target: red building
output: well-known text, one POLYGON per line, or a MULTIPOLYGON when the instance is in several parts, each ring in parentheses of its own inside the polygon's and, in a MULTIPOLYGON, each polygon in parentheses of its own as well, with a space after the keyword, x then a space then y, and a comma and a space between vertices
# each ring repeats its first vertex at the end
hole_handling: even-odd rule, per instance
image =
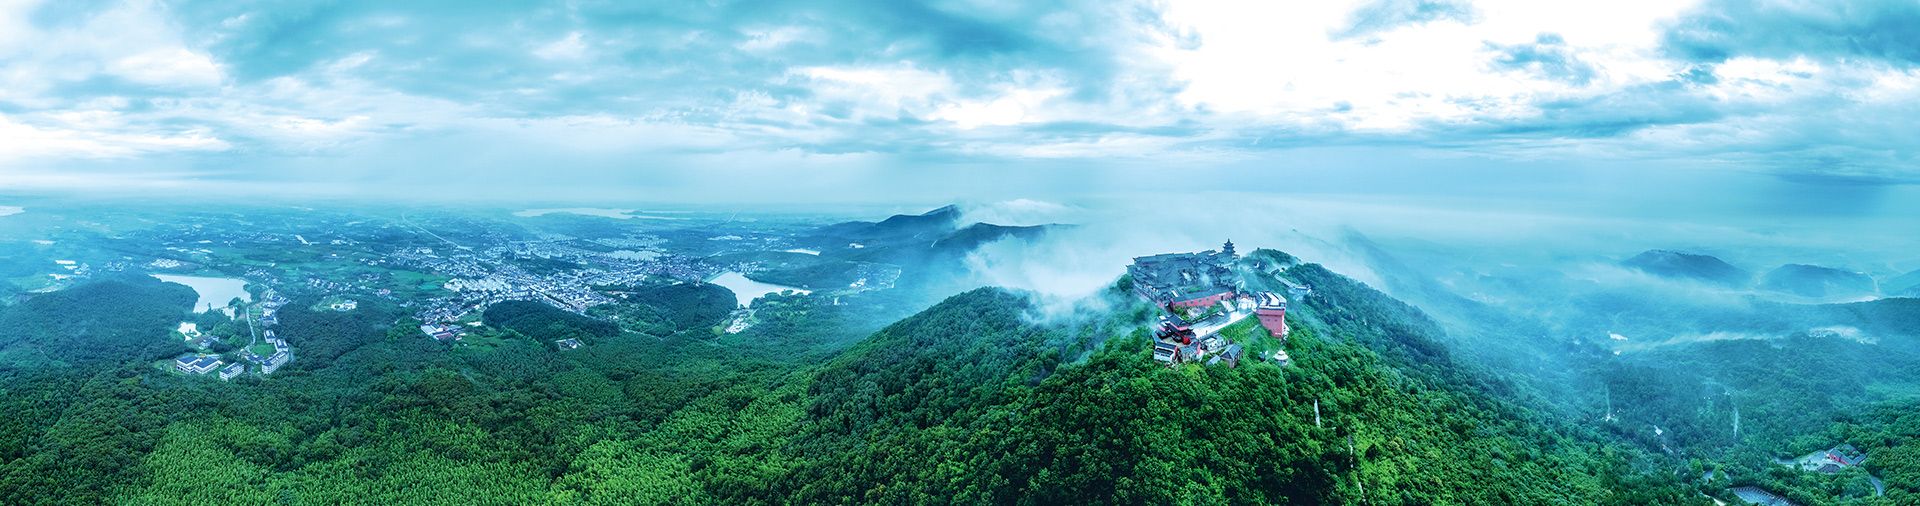
POLYGON ((1255 311, 1262 325, 1268 329, 1274 338, 1283 338, 1287 335, 1287 329, 1284 318, 1286 307, 1286 299, 1275 292, 1259 292, 1256 296, 1257 305, 1255 311))
POLYGON ((1220 287, 1208 292, 1193 294, 1187 297, 1176 298, 1170 302, 1173 307, 1183 309, 1188 308, 1209 306, 1234 296, 1235 292, 1231 289, 1220 287))
POLYGON ((1159 339, 1177 342, 1184 345, 1191 344, 1196 336, 1187 323, 1183 319, 1163 315, 1160 319, 1159 326, 1159 339))

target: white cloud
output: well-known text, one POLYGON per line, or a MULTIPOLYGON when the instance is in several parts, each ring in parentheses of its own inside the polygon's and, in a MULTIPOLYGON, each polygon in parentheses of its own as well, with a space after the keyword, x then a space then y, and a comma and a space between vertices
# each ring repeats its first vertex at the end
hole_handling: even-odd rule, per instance
POLYGON ((892 116, 902 111, 918 116, 924 116, 957 90, 952 78, 943 74, 918 68, 911 62, 901 62, 893 65, 881 66, 808 67, 793 69, 789 73, 811 78, 810 87, 817 96, 816 104, 844 103, 857 104, 859 115, 892 116))
POLYGON ((553 60, 570 60, 583 58, 588 47, 581 32, 576 31, 571 33, 566 37, 542 46, 533 51, 533 54, 542 58, 553 60))
POLYGON ((945 104, 929 117, 953 122, 964 129, 970 129, 983 125, 1010 125, 1034 121, 1029 113, 1043 108, 1048 100, 1066 93, 1064 89, 1053 88, 1049 89, 1012 89, 1001 95, 988 100, 962 101, 945 104))
POLYGON ((1012 226, 1026 226, 1061 223, 1071 223, 1086 212, 1081 209, 1045 201, 1022 198, 983 205, 965 207, 961 223, 987 223, 1012 226))
POLYGON ((749 30, 744 32, 748 39, 735 46, 740 49, 753 52, 767 51, 779 48, 790 43, 807 40, 813 33, 809 28, 801 26, 783 26, 777 28, 758 30, 749 30))
POLYGON ((92 158, 118 158, 173 151, 219 151, 231 146, 203 130, 160 132, 125 131, 124 116, 108 111, 62 112, 47 118, 66 126, 38 126, 17 122, 5 115, 0 115, 0 160, 18 160, 49 157, 92 158))
POLYGON ((108 72, 143 84, 195 86, 217 86, 224 76, 216 63, 205 55, 193 52, 181 47, 175 47, 137 53, 115 60, 106 67, 108 72))
POLYGON ((1357 4, 1171 0, 1150 7, 1097 3, 1028 20, 1024 3, 944 6, 1024 36, 1004 39, 1031 46, 983 49, 946 40, 789 16, 691 26, 644 25, 628 31, 574 18, 490 20, 503 29, 433 34, 426 13, 400 8, 354 13, 335 26, 314 14, 313 37, 334 44, 295 65, 269 65, 246 58, 279 58, 270 35, 284 16, 267 8, 221 13, 196 26, 165 2, 127 1, 42 27, 29 16, 42 2, 0 0, 0 102, 7 106, 10 156, 54 160, 218 151, 290 156, 321 166, 365 150, 411 151, 410 141, 457 135, 492 149, 549 154, 575 148, 645 159, 648 153, 750 151, 752 161, 855 152, 870 160, 911 152, 916 161, 1103 165, 1146 161, 1183 168, 1293 166, 1296 146, 1397 144, 1451 158, 1472 157, 1552 163, 1598 159, 1685 158, 1721 168, 1825 164, 1868 175, 1908 170, 1919 139, 1907 112, 1920 113, 1920 73, 1874 62, 1743 57, 1700 67, 1662 55, 1664 21, 1693 3, 1638 0, 1583 3, 1479 0, 1466 15, 1388 28, 1349 40, 1327 35, 1347 21, 1357 4), (1552 40, 1550 56, 1578 59, 1577 80, 1540 62, 1503 60, 1505 50, 1552 40), (479 72, 442 77, 422 71, 466 56, 474 47, 539 57, 487 59, 479 72), (390 43, 347 44, 326 37, 327 29, 372 35, 380 29, 401 35, 390 43), (835 46, 850 41, 882 48, 876 56, 835 46), (1689 71, 1712 79, 1674 80, 1689 71), (1164 14, 1169 27, 1140 13, 1164 14))
POLYGON ((1665 78, 1674 72, 1675 65, 1657 58, 1655 22, 1685 7, 1681 2, 1638 2, 1575 4, 1560 2, 1484 1, 1474 3, 1480 20, 1470 25, 1451 20, 1397 27, 1365 40, 1330 40, 1327 30, 1341 25, 1354 5, 1334 3, 1254 3, 1190 0, 1172 2, 1167 18, 1194 31, 1203 42, 1194 49, 1163 48, 1158 53, 1176 68, 1176 76, 1187 84, 1180 97, 1189 104, 1214 110, 1252 112, 1282 123, 1310 124, 1330 120, 1355 130, 1394 132, 1415 128, 1421 120, 1455 122, 1486 118, 1516 118, 1535 114, 1535 104, 1543 98, 1594 93, 1665 78), (1582 59, 1602 69, 1599 89, 1518 76, 1490 68, 1487 44, 1527 44, 1543 33, 1560 34, 1582 59))

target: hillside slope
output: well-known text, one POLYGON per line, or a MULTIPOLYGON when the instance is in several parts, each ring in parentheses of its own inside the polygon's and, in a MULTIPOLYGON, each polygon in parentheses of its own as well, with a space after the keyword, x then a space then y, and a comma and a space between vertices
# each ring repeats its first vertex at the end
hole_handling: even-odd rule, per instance
POLYGON ((600 504, 662 503, 1349 504, 1543 504, 1708 504, 1657 468, 1653 458, 1589 432, 1553 433, 1526 410, 1432 375, 1400 373, 1391 362, 1444 360, 1444 351, 1384 360, 1341 329, 1330 339, 1307 327, 1296 329, 1291 344, 1297 363, 1286 368, 1250 360, 1237 367, 1160 367, 1148 354, 1145 338, 1120 312, 1072 325, 1039 325, 1026 319, 1027 300, 999 289, 982 289, 956 296, 879 332, 818 371, 751 395, 731 396, 682 411, 656 432, 633 440, 604 442, 585 453, 559 485, 569 496, 600 504), (1120 333, 1082 363, 1061 364, 1060 357, 1106 333, 1120 333))

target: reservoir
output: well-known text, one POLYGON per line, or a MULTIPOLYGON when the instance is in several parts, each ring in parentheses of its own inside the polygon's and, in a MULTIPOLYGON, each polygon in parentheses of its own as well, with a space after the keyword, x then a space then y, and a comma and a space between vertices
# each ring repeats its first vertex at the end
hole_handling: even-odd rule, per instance
POLYGON ((802 293, 810 293, 810 291, 791 287, 771 284, 754 281, 737 272, 727 272, 707 282, 717 284, 727 288, 735 294, 740 306, 748 306, 753 299, 772 293, 790 290, 802 293))
MULTIPOLYGON (((199 296, 192 311, 204 311, 210 303, 215 307, 225 307, 235 296, 249 302, 253 299, 243 288, 246 282, 240 279, 155 274, 151 275, 163 281, 184 284, 194 289, 199 296)), ((233 312, 227 311, 230 316, 233 312)))

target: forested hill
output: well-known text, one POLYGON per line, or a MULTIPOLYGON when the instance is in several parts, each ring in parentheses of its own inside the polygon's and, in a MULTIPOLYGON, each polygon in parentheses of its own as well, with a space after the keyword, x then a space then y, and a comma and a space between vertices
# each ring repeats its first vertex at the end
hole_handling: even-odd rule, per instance
POLYGON ((1026 299, 994 288, 963 293, 877 333, 823 369, 774 387, 701 401, 642 438, 598 443, 559 481, 568 498, 599 504, 720 503, 1295 504, 1710 504, 1657 463, 1659 459, 1591 433, 1552 434, 1536 420, 1515 418, 1507 402, 1402 373, 1360 344, 1300 327, 1292 335, 1293 367, 1249 361, 1237 368, 1191 366, 1169 370, 1150 359, 1145 334, 1116 314, 1066 327, 1028 322, 1026 299), (1062 364, 1060 358, 1107 332, 1121 333, 1081 363, 1062 364))
POLYGON ((687 332, 597 335, 587 348, 556 351, 547 332, 580 333, 580 327, 530 311, 488 316, 507 327, 500 342, 469 347, 434 342, 385 304, 345 313, 288 310, 282 332, 307 354, 271 378, 212 379, 171 374, 145 364, 101 364, 13 377, 1 385, 9 417, 0 424, 0 504, 1101 504, 1708 504, 1668 460, 1587 431, 1552 424, 1483 387, 1451 359, 1415 310, 1327 272, 1307 320, 1296 319, 1288 346, 1295 363, 1285 367, 1250 359, 1236 367, 1163 366, 1151 359, 1144 325, 1152 311, 1114 287, 1106 309, 1061 321, 1035 322, 1027 297, 991 287, 963 293, 886 327, 822 362, 773 351, 820 341, 846 307, 808 304, 805 296, 779 297, 767 320, 737 337, 687 332))
POLYGON ((85 364, 171 357, 187 351, 188 347, 178 342, 151 339, 156 334, 163 335, 179 323, 198 297, 191 288, 145 276, 125 276, 36 296, 0 314, 0 368, 35 368, 58 364, 85 364))

